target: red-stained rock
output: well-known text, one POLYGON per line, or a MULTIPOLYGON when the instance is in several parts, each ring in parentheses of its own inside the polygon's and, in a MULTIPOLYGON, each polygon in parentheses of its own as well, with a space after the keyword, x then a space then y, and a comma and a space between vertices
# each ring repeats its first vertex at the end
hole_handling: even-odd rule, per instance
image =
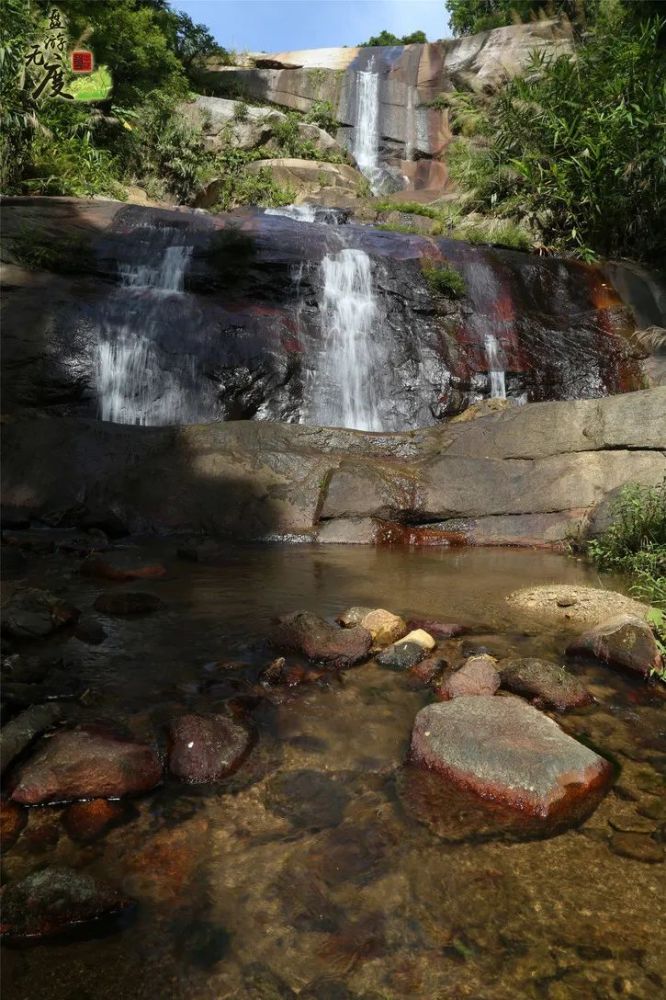
POLYGON ((3 608, 2 630, 5 634, 17 638, 32 638, 48 636, 59 628, 73 623, 78 619, 80 611, 47 591, 35 588, 17 590, 3 608))
POLYGON ((35 755, 18 769, 11 797, 15 802, 31 805, 81 799, 115 797, 145 792, 155 787, 161 780, 162 768, 155 750, 149 745, 92 727, 80 726, 75 729, 56 733, 52 737, 43 738, 35 755))
POLYGON ((608 664, 625 668, 643 675, 648 675, 652 669, 657 669, 661 664, 661 655, 650 627, 645 621, 633 615, 623 614, 605 621, 583 633, 567 647, 567 654, 589 654, 608 664))
POLYGON ((441 701, 446 701, 462 696, 493 696, 500 686, 500 677, 496 667, 496 662, 492 657, 485 655, 469 657, 459 670, 445 678, 435 691, 436 697, 441 701))
POLYGON ((149 593, 135 592, 124 592, 120 591, 102 593, 95 599, 94 608, 101 613, 116 616, 124 616, 148 614, 156 611, 163 607, 163 602, 155 595, 149 593))
POLYGON ((408 622, 409 630, 422 629, 437 638, 452 638, 464 634, 469 631, 468 627, 459 624, 451 623, 446 623, 424 618, 411 618, 408 622))
POLYGON ((220 780, 233 772, 240 764, 250 749, 251 737, 246 728, 227 716, 211 714, 203 715, 192 713, 181 717, 172 723, 169 729, 169 768, 172 774, 185 781, 195 784, 220 780))
POLYGON ((413 686, 417 687, 430 685, 447 667, 447 661, 439 657, 428 657, 408 669, 409 679, 413 686))
POLYGON ((0 802, 0 846, 2 850, 6 850, 14 844, 27 822, 27 811, 21 806, 4 798, 0 802))
POLYGON ((6 884, 2 890, 2 922, 0 926, 2 935, 15 938, 38 937, 57 934, 74 925, 91 922, 103 916, 123 911, 133 905, 133 901, 109 885, 87 874, 63 867, 51 866, 31 874, 19 881, 6 884))
POLYGON ((368 656, 372 643, 371 633, 363 627, 344 628, 330 623, 310 612, 297 612, 278 619, 271 633, 270 641, 277 649, 298 651, 311 660, 326 662, 337 667, 348 667, 364 659, 368 656))
POLYGON ((451 701, 427 706, 417 714, 411 738, 410 762, 437 772, 442 781, 549 823, 572 822, 589 812, 610 785, 613 771, 610 763, 562 731, 556 722, 516 697, 472 697, 460 696, 451 701))
POLYGON ((73 840, 85 843, 93 841, 112 827, 117 825, 123 821, 126 815, 125 806, 118 802, 101 798, 85 802, 77 802, 72 804, 63 812, 62 821, 66 831, 73 840))
POLYGON ((533 700, 535 704, 563 711, 590 704, 593 700, 591 695, 579 680, 560 665, 536 658, 502 660, 499 666, 502 687, 514 693, 533 700))
POLYGON ((167 571, 163 564, 156 562, 152 563, 144 560, 139 555, 123 552, 108 553, 103 556, 92 556, 84 560, 81 566, 81 571, 84 575, 104 579, 118 581, 129 581, 137 579, 146 579, 157 578, 165 576, 167 571))

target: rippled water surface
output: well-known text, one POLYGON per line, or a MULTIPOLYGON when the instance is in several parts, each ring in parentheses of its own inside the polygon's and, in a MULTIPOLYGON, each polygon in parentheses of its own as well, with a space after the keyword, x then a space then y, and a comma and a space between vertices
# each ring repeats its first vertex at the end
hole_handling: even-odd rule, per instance
MULTIPOLYGON (((550 839, 526 842, 484 841, 467 834, 455 842, 438 838, 403 809, 397 779, 415 713, 431 699, 403 676, 370 662, 322 682, 255 698, 257 674, 274 655, 264 642, 272 616, 303 608, 328 616, 357 603, 474 626, 474 634, 440 644, 440 654, 453 661, 483 645, 496 654, 560 656, 569 635, 562 628, 517 619, 503 599, 518 587, 554 583, 609 585, 583 565, 553 554, 504 550, 415 551, 348 547, 267 547, 222 551, 208 565, 178 558, 175 543, 152 543, 146 550, 167 564, 168 577, 128 588, 158 593, 167 607, 153 616, 131 620, 100 618, 108 637, 97 647, 66 636, 59 641, 90 689, 89 702, 99 714, 162 732, 167 719, 186 709, 210 711, 231 703, 251 721, 258 741, 238 773, 216 786, 190 787, 168 780, 156 792, 128 804, 121 824, 93 843, 81 845, 64 830, 62 808, 34 808, 22 835, 4 858, 4 878, 16 878, 49 862, 83 868, 121 886, 139 904, 133 917, 121 926, 54 942, 4 948, 5 1000, 73 1000, 155 998, 288 1000, 298 995, 325 1000, 564 998, 666 997, 666 958, 658 940, 666 917, 664 863, 648 863, 640 844, 662 845, 666 835, 662 777, 666 766, 664 701, 643 683, 588 662, 569 663, 596 695, 596 705, 558 717, 563 726, 618 764, 616 786, 582 827, 550 839)), ((32 583, 63 590, 85 612, 103 587, 80 575, 75 557, 48 556, 31 564, 32 583)))

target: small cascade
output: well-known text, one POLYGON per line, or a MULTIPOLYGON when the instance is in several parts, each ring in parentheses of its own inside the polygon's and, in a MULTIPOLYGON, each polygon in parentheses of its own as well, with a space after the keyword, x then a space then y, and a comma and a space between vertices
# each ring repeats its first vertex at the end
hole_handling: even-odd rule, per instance
POLYGON ((323 287, 321 303, 323 345, 317 368, 313 419, 315 423, 371 431, 382 430, 378 407, 378 382, 383 368, 375 335, 379 312, 373 289, 372 264, 369 256, 362 250, 348 248, 325 256, 321 265, 323 287))
POLYGON ((379 99, 380 77, 374 70, 375 57, 373 56, 368 64, 368 69, 355 74, 356 79, 355 83, 356 99, 352 152, 360 171, 367 177, 374 193, 378 193, 382 172, 379 163, 379 99))
POLYGON ((156 341, 161 331, 177 324, 178 304, 184 297, 185 274, 193 248, 182 244, 164 245, 175 236, 182 237, 178 230, 147 228, 147 260, 120 264, 121 287, 106 301, 102 314, 97 352, 96 384, 101 420, 137 425, 160 425, 184 423, 195 419, 197 411, 195 359, 186 359, 177 376, 161 367, 156 341))
POLYGON ((485 338, 485 349, 488 366, 488 371, 490 383, 490 394, 491 398, 496 398, 505 399, 506 395, 505 372, 500 363, 497 338, 492 334, 488 333, 485 338))
POLYGON ((340 209, 308 204, 295 205, 295 204, 274 208, 268 208, 264 210, 264 215, 284 217, 303 223, 320 223, 330 225, 340 225, 346 223, 349 213, 340 209))

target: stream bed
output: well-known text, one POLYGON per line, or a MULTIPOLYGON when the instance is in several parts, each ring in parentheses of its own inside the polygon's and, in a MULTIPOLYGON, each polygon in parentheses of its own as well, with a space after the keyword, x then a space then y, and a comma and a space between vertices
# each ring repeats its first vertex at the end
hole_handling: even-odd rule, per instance
POLYGON ((169 778, 151 794, 125 802, 115 825, 96 838, 82 837, 63 806, 33 807, 23 831, 3 859, 3 878, 13 880, 47 864, 69 865, 107 879, 138 902, 131 915, 56 939, 4 947, 4 1000, 90 1000, 144 998, 307 1000, 461 1000, 653 998, 666 995, 666 958, 658 940, 666 918, 665 823, 666 721, 663 698, 655 687, 589 660, 566 661, 595 697, 594 705, 554 716, 566 731, 614 762, 618 773, 612 790, 582 826, 549 839, 518 842, 469 834, 443 840, 404 809, 397 781, 415 715, 433 696, 404 675, 370 662, 318 681, 256 697, 259 673, 276 655, 264 641, 272 618, 301 608, 330 618, 353 604, 384 607, 403 615, 469 625, 469 634, 439 643, 437 653, 452 661, 482 649, 494 654, 560 659, 572 629, 522 619, 504 600, 517 588, 558 583, 622 589, 622 581, 601 576, 582 563, 552 553, 510 550, 286 546, 222 548, 201 562, 178 556, 179 542, 146 542, 140 549, 167 566, 167 576, 130 585, 103 583, 80 575, 77 557, 59 554, 30 557, 27 582, 62 593, 87 615, 98 593, 115 587, 157 594, 165 608, 150 616, 124 619, 95 615, 107 636, 96 646, 65 633, 47 642, 88 688, 87 706, 102 718, 130 721, 134 732, 162 732, 169 718, 185 711, 233 710, 247 714, 256 738, 250 754, 234 774, 215 785, 189 786, 169 778))

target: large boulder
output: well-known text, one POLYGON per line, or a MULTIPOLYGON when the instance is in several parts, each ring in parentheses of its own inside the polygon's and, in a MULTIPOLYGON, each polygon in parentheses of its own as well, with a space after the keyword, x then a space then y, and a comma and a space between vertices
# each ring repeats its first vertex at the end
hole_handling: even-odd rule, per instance
POLYGON ((162 767, 154 747, 115 733, 111 728, 82 726, 58 733, 42 741, 35 754, 19 767, 14 781, 11 797, 14 801, 29 805, 93 798, 113 798, 150 791, 162 780, 162 767))
POLYGON ((134 905, 133 901, 111 886, 87 873, 60 866, 49 866, 28 875, 19 881, 6 884, 2 890, 2 913, 1 934, 10 938, 41 937, 60 933, 75 925, 84 924, 127 909, 134 905))
POLYGON ((499 667, 502 687, 516 694, 533 700, 539 706, 552 708, 562 711, 583 706, 592 702, 593 698, 581 682, 561 665, 537 658, 519 658, 502 661, 499 667))
POLYGON ((249 732, 241 725, 228 717, 217 714, 204 715, 192 713, 182 716, 171 724, 169 731, 169 771, 180 779, 193 784, 217 781, 232 773, 239 765, 249 750, 251 740, 249 732))
POLYGON ((277 158, 255 161, 247 166, 247 172, 256 174, 263 170, 267 172, 278 186, 295 191, 295 204, 323 194, 323 192, 333 190, 335 194, 354 197, 358 196, 364 185, 363 175, 353 167, 347 164, 292 158, 277 158))
POLYGON ((662 665, 662 657, 650 627, 642 618, 627 614, 608 619, 583 633, 567 646, 567 654, 588 654, 610 665, 625 668, 645 676, 662 665))
POLYGON ((300 652, 310 660, 326 662, 338 667, 347 667, 359 662, 368 656, 372 643, 371 633, 364 627, 343 628, 328 622, 313 613, 302 611, 278 619, 271 633, 270 642, 280 650, 300 652))
POLYGON ((74 623, 80 614, 78 610, 49 592, 38 588, 26 588, 15 592, 2 610, 2 629, 5 634, 14 638, 35 638, 48 636, 60 627, 74 623))
POLYGON ((410 755, 412 762, 437 772, 443 781, 544 821, 569 822, 587 813, 610 784, 613 772, 610 763, 562 731, 557 723, 520 699, 512 697, 463 697, 428 706, 417 714, 412 733, 410 755))

